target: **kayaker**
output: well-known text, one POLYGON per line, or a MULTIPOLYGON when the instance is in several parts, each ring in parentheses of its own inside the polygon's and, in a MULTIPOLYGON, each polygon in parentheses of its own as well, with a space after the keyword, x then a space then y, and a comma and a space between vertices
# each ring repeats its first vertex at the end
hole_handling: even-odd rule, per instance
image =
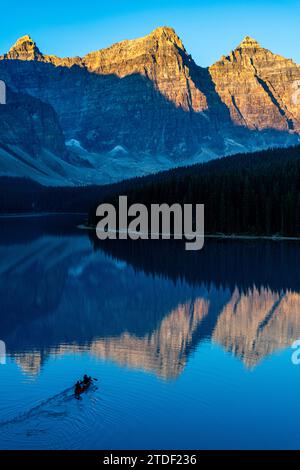
POLYGON ((82 389, 81 385, 79 381, 78 380, 75 386, 75 396, 79 396, 82 390, 82 389))
POLYGON ((85 374, 83 378, 83 384, 86 385, 90 385, 90 384, 92 380, 93 379, 85 374))

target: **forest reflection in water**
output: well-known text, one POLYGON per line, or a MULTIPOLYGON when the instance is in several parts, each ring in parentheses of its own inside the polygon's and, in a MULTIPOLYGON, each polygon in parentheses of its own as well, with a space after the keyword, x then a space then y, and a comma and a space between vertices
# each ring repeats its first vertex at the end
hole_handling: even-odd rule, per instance
POLYGON ((151 372, 164 379, 176 379, 185 368, 190 356, 202 341, 212 341, 240 359, 247 368, 253 368, 266 357, 277 351, 287 348, 300 336, 300 313, 299 277, 300 245, 296 242, 206 240, 204 249, 199 252, 185 252, 183 243, 172 241, 120 241, 98 242, 91 232, 62 228, 59 223, 50 231, 45 226, 37 232, 35 228, 22 230, 16 235, 14 221, 10 230, 8 222, 0 240, 0 293, 1 305, 0 330, 10 356, 29 374, 38 374, 49 356, 86 351, 98 358, 114 361, 119 365, 151 372))

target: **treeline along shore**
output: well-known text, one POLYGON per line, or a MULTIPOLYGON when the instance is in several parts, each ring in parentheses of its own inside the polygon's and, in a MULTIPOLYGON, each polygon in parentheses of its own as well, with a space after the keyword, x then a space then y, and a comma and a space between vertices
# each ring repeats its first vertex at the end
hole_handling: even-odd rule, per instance
MULTIPOLYGON (((126 191, 128 198, 128 204, 141 203, 146 205, 166 203, 170 205, 174 203, 187 204, 205 204, 205 234, 219 234, 249 236, 267 236, 300 237, 300 146, 286 149, 275 149, 248 154, 240 154, 215 160, 205 164, 197 164, 189 167, 179 168, 148 177, 128 181, 126 191)), ((90 212, 89 222, 92 226, 96 221, 96 203, 90 212)), ((117 191, 113 196, 108 198, 113 204, 118 205, 117 196, 123 192, 117 191)))
POLYGON ((153 203, 205 204, 205 234, 217 234, 257 236, 267 236, 300 237, 300 146, 286 148, 272 149, 249 154, 239 154, 214 160, 207 163, 178 168, 144 177, 130 179, 123 182, 104 186, 60 187, 46 187, 25 179, 13 178, 0 178, 0 210, 1 214, 32 212, 81 212, 87 214, 88 224, 92 226, 97 224, 96 209, 100 203, 109 202, 117 205, 119 195, 128 195, 128 204, 139 202, 149 207, 153 203))

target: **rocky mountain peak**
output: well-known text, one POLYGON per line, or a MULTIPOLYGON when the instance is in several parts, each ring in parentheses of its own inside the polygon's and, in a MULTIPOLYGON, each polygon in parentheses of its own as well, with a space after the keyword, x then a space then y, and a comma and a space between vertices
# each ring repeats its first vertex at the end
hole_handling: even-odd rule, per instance
POLYGON ((242 41, 238 47, 238 49, 249 49, 247 48, 254 49, 260 49, 261 47, 259 43, 254 39, 249 36, 245 36, 245 37, 242 41))
POLYGON ((16 41, 16 43, 11 47, 9 51, 4 57, 8 59, 29 60, 34 60, 38 59, 42 57, 42 55, 35 42, 29 35, 24 35, 16 41))
POLYGON ((300 114, 299 107, 293 105, 293 95, 294 89, 292 83, 298 83, 300 76, 300 67, 290 60, 278 55, 263 47, 253 38, 246 36, 236 49, 209 68, 217 93, 230 111, 232 121, 237 124, 253 130, 261 130, 272 129, 278 132, 300 132, 300 114))
POLYGON ((162 26, 164 27, 159 27, 154 30, 150 35, 160 40, 165 41, 172 43, 176 45, 180 48, 184 50, 184 48, 183 44, 181 40, 174 29, 170 27, 166 26, 162 26))
POLYGON ((22 44, 26 43, 35 44, 35 43, 32 38, 28 35, 23 35, 25 36, 20 37, 12 47, 11 50, 16 47, 22 44))

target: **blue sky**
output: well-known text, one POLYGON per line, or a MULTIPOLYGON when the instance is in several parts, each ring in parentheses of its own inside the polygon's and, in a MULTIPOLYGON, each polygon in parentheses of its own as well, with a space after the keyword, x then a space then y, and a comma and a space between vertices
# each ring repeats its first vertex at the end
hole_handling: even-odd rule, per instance
POLYGON ((207 1, 187 0, 183 1, 175 0, 113 0, 107 1, 86 0, 80 3, 67 0, 54 0, 50 2, 14 0, 13 5, 4 1, 1 6, 1 30, 0 53, 4 52, 14 43, 17 38, 25 34, 30 34, 43 52, 63 56, 82 55, 93 50, 108 46, 123 39, 129 39, 145 35, 158 26, 168 25, 174 27, 188 50, 199 65, 206 66, 217 60, 221 55, 226 54, 236 46, 245 35, 250 35, 272 51, 293 59, 300 64, 299 29, 300 1, 254 0, 215 0, 207 1))

